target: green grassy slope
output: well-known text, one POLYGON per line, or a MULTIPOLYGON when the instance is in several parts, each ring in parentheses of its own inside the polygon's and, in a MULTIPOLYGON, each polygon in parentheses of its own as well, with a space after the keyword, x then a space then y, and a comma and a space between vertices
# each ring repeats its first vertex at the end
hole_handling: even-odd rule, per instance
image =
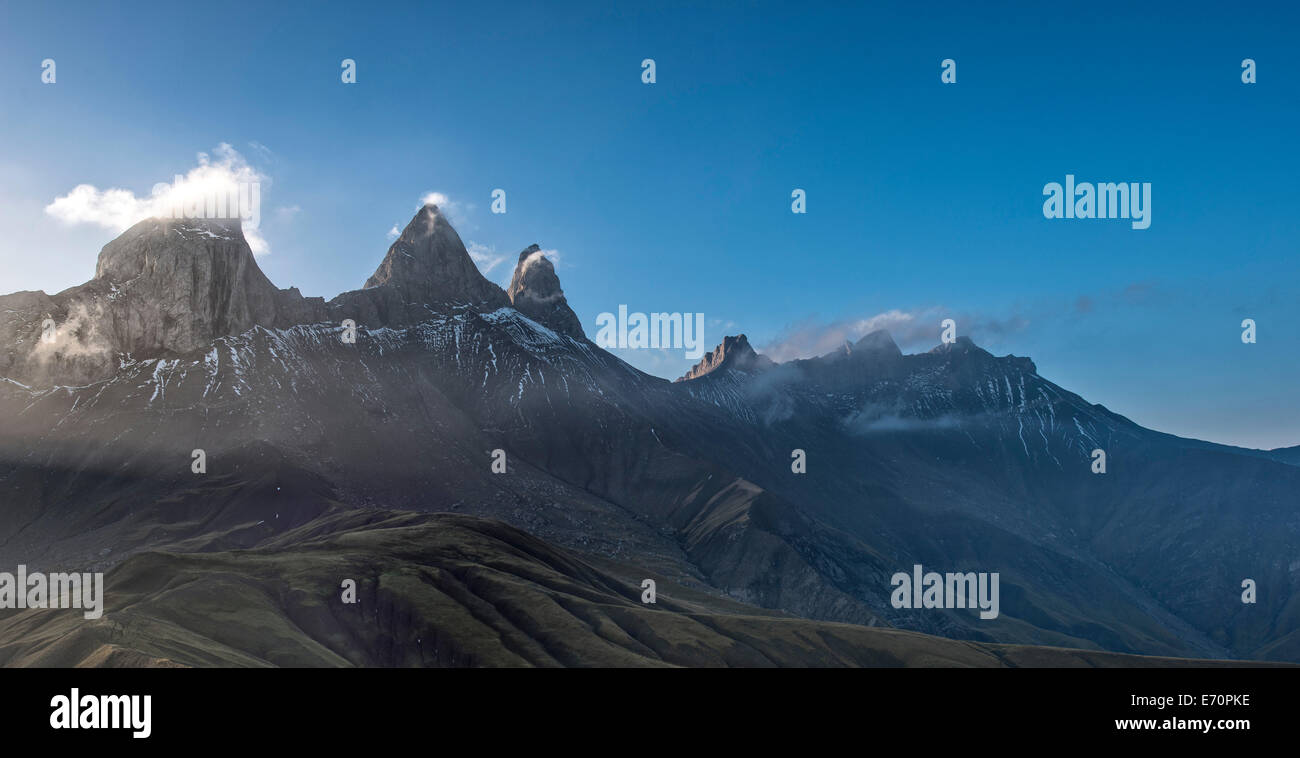
POLYGON ((325 515, 257 549, 214 553, 146 553, 130 558, 107 575, 104 617, 90 622, 77 610, 8 611, 0 615, 0 666, 270 666, 293 667, 402 666, 1145 666, 1208 665, 1202 661, 1130 656, 1072 649, 970 643, 886 628, 810 621, 760 609, 660 580, 656 605, 643 605, 636 568, 586 560, 499 522, 472 517, 349 510, 325 515), (341 583, 354 579, 358 603, 343 603, 341 583))

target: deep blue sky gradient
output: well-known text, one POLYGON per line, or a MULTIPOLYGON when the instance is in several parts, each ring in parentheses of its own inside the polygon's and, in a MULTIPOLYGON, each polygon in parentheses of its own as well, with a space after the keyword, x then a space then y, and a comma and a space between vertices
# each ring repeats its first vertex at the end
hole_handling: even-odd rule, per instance
MULTIPOLYGON (((263 195, 262 229, 272 248, 259 262, 275 284, 326 297, 360 286, 382 258, 390 226, 406 224, 424 192, 440 191, 461 205, 460 235, 510 258, 489 277, 503 282, 517 252, 532 242, 559 252, 558 271, 571 304, 593 336, 597 313, 617 310, 705 312, 708 345, 741 331, 756 345, 798 350, 798 337, 897 308, 934 324, 899 341, 908 352, 938 344, 941 313, 990 351, 1033 356, 1041 374, 1148 427, 1253 448, 1300 444, 1297 184, 1300 84, 1293 72, 1299 13, 1294 6, 1111 3, 937 4, 462 3, 226 3, 187 10, 181 3, 4 3, 0 34, 0 290, 59 289, 88 280, 109 230, 61 224, 42 209, 79 183, 147 191, 194 166, 195 154, 227 141, 273 179, 263 195), (1083 180, 1152 182, 1152 228, 1136 232, 1124 221, 1046 220, 1041 187, 1068 174, 1083 180), (1242 345, 1239 324, 1247 316, 1259 323, 1259 343, 1242 345), (341 59, 358 61, 358 84, 339 83, 341 59), (508 214, 490 214, 490 191, 508 191, 508 214), (39 83, 43 58, 58 61, 58 84, 39 83), (808 214, 790 214, 790 191, 808 192, 808 214), (1241 84, 1240 61, 1258 61, 1258 84, 1241 84), (957 84, 939 83, 943 58, 957 60, 957 84), (656 59, 658 83, 642 85, 640 61, 656 59)), ((680 352, 622 351, 629 363, 671 379, 690 365, 680 352)))

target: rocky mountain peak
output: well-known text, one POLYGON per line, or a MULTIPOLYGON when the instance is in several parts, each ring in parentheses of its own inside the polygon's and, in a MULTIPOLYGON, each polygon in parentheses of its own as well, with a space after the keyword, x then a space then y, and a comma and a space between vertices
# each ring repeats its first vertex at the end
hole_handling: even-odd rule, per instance
POLYGON ((861 338, 852 346, 853 352, 858 353, 870 353, 875 355, 902 358, 901 351, 887 330, 880 329, 869 333, 861 338))
POLYGON ((391 246, 376 271, 365 283, 364 289, 388 287, 406 304, 461 303, 498 307, 508 305, 508 299, 503 291, 480 273, 456 231, 435 204, 425 204, 415 215, 391 246))
POLYGON ((275 323, 279 292, 259 268, 237 220, 151 218, 140 222, 101 249, 95 278, 110 289, 111 322, 102 325, 115 336, 114 342, 135 354, 182 353, 204 345, 216 337, 238 333, 258 324, 275 323))
POLYGON ((514 307, 528 317, 556 331, 578 338, 585 337, 580 320, 568 305, 552 262, 547 258, 538 245, 532 244, 520 253, 507 294, 514 307))
POLYGON ((124 283, 142 275, 154 279, 176 271, 168 266, 178 266, 183 269, 208 265, 231 266, 261 275, 243 234, 241 222, 237 219, 198 219, 154 217, 138 222, 102 248, 97 262, 95 278, 124 283), (203 260, 189 260, 191 254, 201 250, 203 260))
POLYGON ((278 290, 259 268, 237 219, 155 218, 144 219, 104 246, 98 258, 95 279, 52 296, 0 297, 9 316, 0 326, 0 342, 12 346, 0 359, 0 371, 40 384, 90 382, 112 374, 119 354, 148 358, 181 354, 208 346, 215 338, 238 334, 258 325, 272 326, 315 321, 325 309, 320 298, 304 298, 295 290, 278 290))
POLYGON ((685 381, 698 378, 715 372, 725 367, 742 371, 761 370, 775 365, 770 359, 755 352, 744 334, 733 336, 725 336, 722 342, 713 351, 706 355, 690 370, 676 381, 685 381))

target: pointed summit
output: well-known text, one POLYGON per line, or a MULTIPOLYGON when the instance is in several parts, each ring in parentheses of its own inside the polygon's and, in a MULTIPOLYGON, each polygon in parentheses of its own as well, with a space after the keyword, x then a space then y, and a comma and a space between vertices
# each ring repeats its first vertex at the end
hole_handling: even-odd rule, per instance
POLYGON ((392 289, 405 304, 420 304, 462 303, 500 308, 508 304, 505 293, 481 274, 455 230, 435 204, 425 204, 415 215, 394 243, 375 272, 365 283, 364 289, 387 287, 392 289))
POLYGON ((857 341, 853 346, 853 351, 861 353, 871 353, 879 357, 887 356, 892 357, 901 357, 902 353, 887 330, 880 329, 867 334, 857 341))
POLYGON ((585 337, 580 320, 568 305, 552 263, 535 243, 521 252, 507 293, 514 307, 528 317, 554 330, 580 339, 585 337))
POLYGON ((689 371, 676 381, 687 381, 711 374, 725 368, 743 371, 763 370, 775 365, 770 359, 755 352, 749 342, 746 335, 742 334, 737 336, 727 336, 711 353, 707 354, 689 371))

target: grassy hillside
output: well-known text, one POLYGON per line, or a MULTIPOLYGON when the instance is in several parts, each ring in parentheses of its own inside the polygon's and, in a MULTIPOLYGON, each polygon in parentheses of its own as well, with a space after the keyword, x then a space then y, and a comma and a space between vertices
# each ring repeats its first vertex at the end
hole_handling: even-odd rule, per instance
POLYGON ((0 619, 0 666, 272 666, 305 667, 388 666, 1138 666, 1205 665, 1203 661, 1129 656, 1081 650, 961 642, 907 631, 804 620, 749 606, 658 578, 658 603, 647 606, 640 601, 642 574, 627 566, 583 559, 500 522, 458 515, 432 515, 374 511, 349 511, 322 516, 257 549, 209 553, 144 553, 127 560, 107 575, 104 617, 89 622, 77 611, 7 611, 0 619), (357 603, 344 604, 341 585, 345 579, 355 580, 357 603))

